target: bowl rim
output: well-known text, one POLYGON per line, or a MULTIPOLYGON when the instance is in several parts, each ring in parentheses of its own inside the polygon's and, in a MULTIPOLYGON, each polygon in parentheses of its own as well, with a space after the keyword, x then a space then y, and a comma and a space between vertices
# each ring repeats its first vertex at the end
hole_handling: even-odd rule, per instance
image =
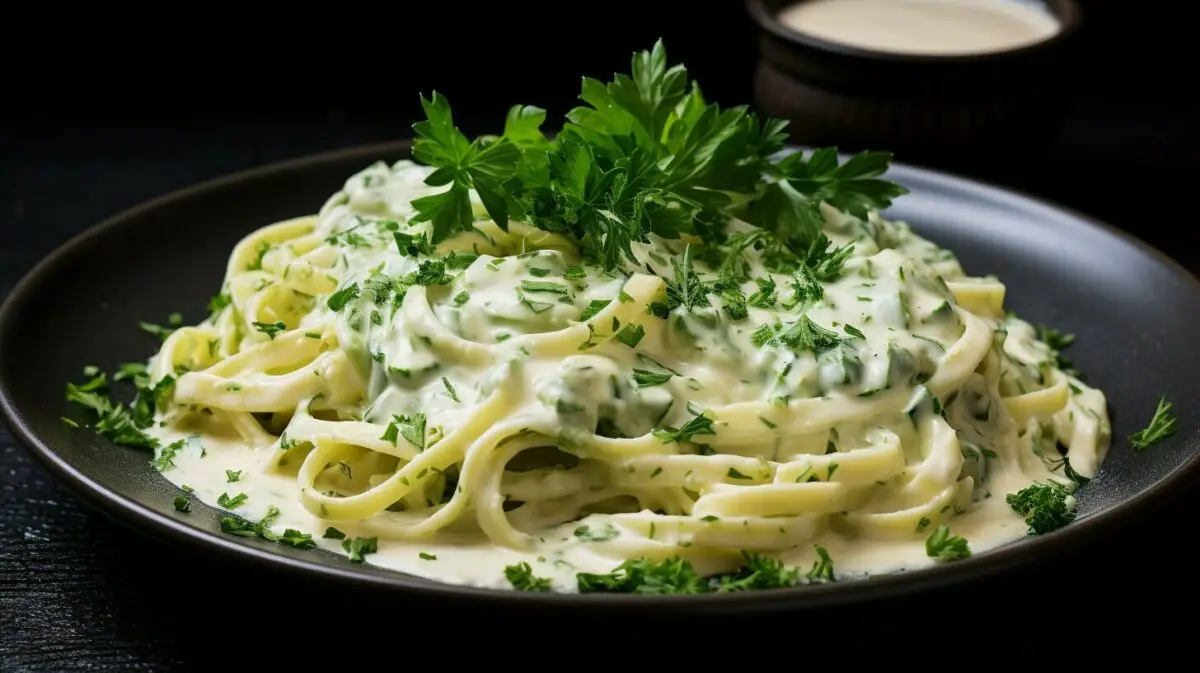
MULTIPOLYGON (((241 539, 196 527, 154 509, 127 494, 104 485, 85 468, 74 465, 38 435, 14 401, 7 377, 0 376, 0 419, 31 458, 82 501, 108 517, 154 539, 168 540, 233 561, 289 575, 299 581, 323 581, 351 588, 373 590, 386 595, 460 602, 465 606, 529 610, 588 609, 599 615, 645 611, 649 614, 734 615, 823 610, 956 587, 1047 561, 1061 545, 1097 540, 1113 529, 1132 525, 1141 516, 1167 504, 1200 479, 1200 453, 1192 455, 1132 498, 1049 534, 1023 538, 980 555, 938 566, 879 575, 852 582, 695 596, 672 595, 570 594, 508 591, 437 582, 397 572, 363 573, 351 568, 319 564, 242 543, 241 539)), ((351 160, 374 161, 411 152, 411 139, 358 145, 266 163, 192 184, 128 208, 79 232, 37 262, 0 303, 0 326, 10 323, 40 284, 94 238, 107 236, 165 205, 189 200, 232 186, 306 170, 324 163, 351 160)), ((1097 229, 1148 255, 1178 277, 1200 291, 1200 278, 1167 254, 1122 229, 1058 203, 992 182, 915 164, 893 163, 892 168, 908 175, 1031 206, 1069 217, 1076 225, 1097 229)), ((0 329, 0 361, 8 350, 9 335, 0 329)), ((789 144, 785 152, 810 152, 812 147, 789 144)))
MULTIPOLYGON (((746 11, 759 29, 789 47, 817 51, 838 57, 876 63, 940 65, 978 63, 996 63, 1039 54, 1058 48, 1077 33, 1083 22, 1083 12, 1080 0, 1041 0, 1061 25, 1059 31, 1047 38, 1020 47, 989 52, 957 54, 917 54, 873 49, 829 40, 788 28, 776 19, 777 11, 768 6, 768 0, 745 0, 746 11)), ((809 0, 796 0, 788 5, 800 4, 809 0)))

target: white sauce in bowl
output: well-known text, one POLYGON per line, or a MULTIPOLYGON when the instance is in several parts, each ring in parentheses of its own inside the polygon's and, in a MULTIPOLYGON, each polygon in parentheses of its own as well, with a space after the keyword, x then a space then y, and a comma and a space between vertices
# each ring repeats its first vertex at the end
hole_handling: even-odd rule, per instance
POLYGON ((1016 0, 809 0, 784 8, 776 18, 788 29, 832 42, 879 51, 923 55, 967 55, 999 52, 1024 47, 1053 37, 1062 28, 1057 20, 1046 11, 1016 0))

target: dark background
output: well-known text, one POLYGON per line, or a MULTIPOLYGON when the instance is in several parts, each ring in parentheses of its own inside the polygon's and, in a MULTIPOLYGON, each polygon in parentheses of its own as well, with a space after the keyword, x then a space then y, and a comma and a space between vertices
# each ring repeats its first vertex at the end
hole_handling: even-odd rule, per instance
MULTIPOLYGON (((419 111, 417 94, 437 87, 452 102, 458 124, 469 134, 498 131, 511 103, 540 104, 554 120, 574 104, 582 73, 602 78, 628 69, 628 55, 663 36, 672 61, 683 61, 711 98, 727 105, 752 102, 755 35, 739 1, 560 3, 550 10, 528 3, 490 3, 479 7, 443 1, 412 8, 349 3, 285 7, 268 16, 250 7, 171 7, 137 15, 111 10, 72 10, 9 22, 2 58, 7 82, 0 115, 0 298, 42 256, 83 228, 150 197, 223 173, 315 151, 406 136, 419 111)), ((501 615, 456 615, 444 606, 375 605, 366 597, 285 583, 264 572, 194 559, 195 550, 167 547, 129 532, 77 503, 0 431, 0 670, 163 670, 257 654, 287 666, 365 623, 391 634, 374 645, 337 644, 351 661, 360 647, 401 648, 433 638, 436 624, 450 623, 459 648, 440 653, 441 661, 472 653, 471 642, 489 629, 516 622, 501 615)), ((1072 108, 1061 138, 1014 175, 980 173, 1101 218, 1144 238, 1197 271, 1190 200, 1200 166, 1200 146, 1188 3, 1085 1, 1079 58, 1061 82, 1072 91, 1072 108)), ((1117 531, 1109 543, 1072 552, 1054 564, 969 590, 912 599, 884 609, 822 617, 829 628, 777 620, 759 641, 768 646, 792 632, 812 634, 814 647, 839 638, 849 645, 921 638, 931 653, 996 638, 1026 649, 1078 652, 1105 646, 1090 634, 1147 624, 1139 615, 1168 591, 1185 602, 1200 595, 1188 555, 1193 544, 1174 528, 1200 501, 1193 495, 1136 530, 1117 531)), ((533 647, 547 639, 582 643, 586 616, 568 623, 533 623, 507 647, 533 647)), ((608 625, 608 650, 644 637, 620 638, 615 629, 662 630, 670 625, 608 625)), ((702 631, 690 626, 692 637, 673 648, 683 657, 702 631)), ((1158 647, 1147 634, 1137 649, 1158 647)))

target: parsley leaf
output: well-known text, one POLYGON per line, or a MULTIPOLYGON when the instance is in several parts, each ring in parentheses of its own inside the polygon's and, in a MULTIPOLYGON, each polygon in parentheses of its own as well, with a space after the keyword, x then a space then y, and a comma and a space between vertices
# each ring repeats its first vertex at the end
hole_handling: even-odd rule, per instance
POLYGON ((842 338, 835 333, 818 325, 805 314, 800 319, 785 329, 780 321, 760 326, 751 336, 752 344, 760 348, 767 345, 782 344, 797 353, 807 351, 819 353, 835 348, 842 342, 842 338))

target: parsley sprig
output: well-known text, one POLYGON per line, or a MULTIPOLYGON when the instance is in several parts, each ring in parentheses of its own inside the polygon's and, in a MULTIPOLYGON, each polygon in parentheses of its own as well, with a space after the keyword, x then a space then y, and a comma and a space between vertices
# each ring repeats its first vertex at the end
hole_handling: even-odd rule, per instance
MULTIPOLYGON (((682 64, 670 65, 661 39, 650 50, 634 53, 629 74, 617 74, 608 82, 584 77, 580 98, 583 104, 568 111, 561 131, 551 140, 541 130, 547 114, 539 107, 516 105, 509 110, 502 135, 469 139, 455 126, 449 101, 438 92, 420 100, 426 117, 415 124, 414 158, 434 168, 425 183, 445 190, 414 201, 417 222, 430 222, 432 244, 473 228, 476 219, 469 192, 474 190, 488 216, 504 230, 512 218, 572 238, 593 260, 609 270, 634 261, 633 244, 653 234, 672 240, 689 234, 719 245, 725 237, 722 224, 733 214, 764 228, 757 244, 767 246, 773 257, 803 264, 818 250, 817 267, 837 268, 846 256, 828 261, 821 238, 821 202, 863 218, 872 209, 883 209, 907 190, 882 177, 892 156, 884 152, 863 152, 840 164, 835 147, 775 158, 788 139, 785 121, 760 118, 743 105, 726 109, 707 101, 682 64)), ((693 294, 676 297, 690 306, 693 294)))

